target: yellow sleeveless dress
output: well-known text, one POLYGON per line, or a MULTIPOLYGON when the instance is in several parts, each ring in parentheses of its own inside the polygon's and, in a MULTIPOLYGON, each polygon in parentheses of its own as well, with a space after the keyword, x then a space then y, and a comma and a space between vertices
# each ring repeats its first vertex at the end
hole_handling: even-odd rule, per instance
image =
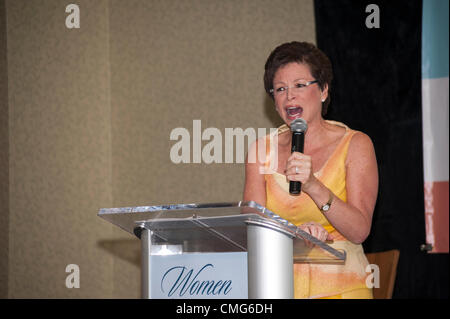
MULTIPOLYGON (((372 298, 372 289, 368 288, 365 281, 370 272, 365 272, 368 263, 361 244, 353 244, 336 231, 310 197, 302 192, 300 196, 293 196, 289 194, 289 182, 286 182, 286 177, 270 168, 270 163, 274 158, 274 154, 270 147, 270 143, 266 144, 269 157, 265 164, 266 198, 266 207, 283 218, 298 226, 304 223, 313 221, 321 224, 334 238, 333 243, 329 245, 337 249, 344 249, 348 255, 344 265, 314 264, 294 264, 294 298, 372 298)), ((319 180, 345 203, 347 199, 346 188, 346 173, 345 162, 350 141, 355 132, 342 123, 327 120, 328 123, 344 127, 346 132, 331 156, 320 170, 314 174, 319 180)), ((273 134, 280 134, 290 129, 287 125, 283 125, 273 134)))

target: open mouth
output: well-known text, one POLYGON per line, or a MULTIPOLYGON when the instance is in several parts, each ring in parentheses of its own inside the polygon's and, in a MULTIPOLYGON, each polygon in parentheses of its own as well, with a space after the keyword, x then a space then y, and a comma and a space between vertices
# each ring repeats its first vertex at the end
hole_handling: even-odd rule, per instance
POLYGON ((303 108, 298 106, 299 107, 288 107, 286 110, 287 114, 290 119, 295 119, 293 118, 301 117, 301 116, 303 112, 303 108))

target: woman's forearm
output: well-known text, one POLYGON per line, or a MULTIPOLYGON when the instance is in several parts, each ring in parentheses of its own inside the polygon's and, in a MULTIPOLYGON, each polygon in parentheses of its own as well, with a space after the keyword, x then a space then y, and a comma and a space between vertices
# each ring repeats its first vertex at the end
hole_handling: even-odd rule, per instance
MULTIPOLYGON (((329 210, 327 212, 323 212, 324 215, 333 227, 348 240, 356 244, 362 243, 367 237, 370 231, 371 223, 363 213, 359 209, 352 205, 343 201, 333 194, 332 197, 332 203, 329 210)), ((311 198, 315 202, 319 209, 329 201, 331 191, 322 183, 316 179, 314 183, 310 184, 308 188, 303 189, 311 198)))

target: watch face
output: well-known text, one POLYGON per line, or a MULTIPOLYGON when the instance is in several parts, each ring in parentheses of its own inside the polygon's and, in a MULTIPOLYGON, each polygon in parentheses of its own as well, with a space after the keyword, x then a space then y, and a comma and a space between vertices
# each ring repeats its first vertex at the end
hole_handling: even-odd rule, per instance
POLYGON ((323 206, 322 210, 324 211, 328 211, 330 207, 330 206, 331 205, 327 204, 323 206))

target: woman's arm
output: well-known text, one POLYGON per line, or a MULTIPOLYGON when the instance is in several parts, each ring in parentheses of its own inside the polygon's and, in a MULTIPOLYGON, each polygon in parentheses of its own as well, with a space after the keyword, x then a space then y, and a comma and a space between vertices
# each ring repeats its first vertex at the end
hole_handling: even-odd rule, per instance
POLYGON ((258 156, 258 150, 260 146, 263 147, 264 145, 262 138, 260 138, 252 144, 248 152, 245 163, 245 182, 243 200, 246 201, 254 201, 260 205, 265 206, 266 204, 266 197, 265 180, 263 172, 264 164, 260 163, 258 156))
MULTIPOLYGON (((347 202, 344 202, 334 195, 330 210, 323 214, 337 231, 350 241, 357 244, 362 243, 367 237, 371 228, 372 216, 378 192, 378 171, 373 144, 368 136, 359 132, 353 136, 349 146, 346 162, 346 180, 347 202)), ((316 178, 314 177, 311 162, 311 157, 300 153, 293 153, 288 161, 287 174, 288 180, 300 180, 302 183, 302 190, 310 196, 319 208, 328 202, 331 191, 316 178), (300 173, 295 175, 295 164, 301 162, 300 173)))

